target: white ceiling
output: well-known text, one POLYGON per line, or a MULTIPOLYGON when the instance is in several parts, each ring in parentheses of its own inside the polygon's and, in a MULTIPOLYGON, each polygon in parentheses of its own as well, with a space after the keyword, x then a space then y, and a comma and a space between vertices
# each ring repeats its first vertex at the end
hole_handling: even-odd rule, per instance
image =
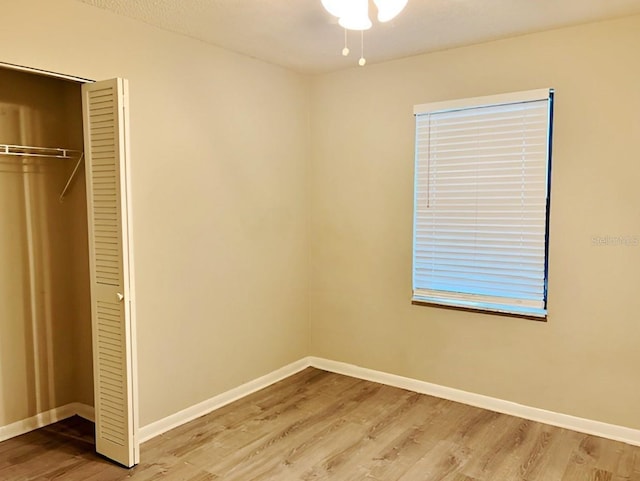
MULTIPOLYGON (((360 39, 358 32, 349 32, 349 43, 352 53, 346 58, 341 56, 344 34, 336 19, 324 11, 319 0, 78 0, 85 3, 238 52, 306 73, 321 73, 355 66, 359 57, 360 39)), ((563 26, 640 13, 640 0, 409 0, 407 7, 397 18, 387 24, 374 23, 373 28, 365 33, 365 54, 369 63, 377 62, 563 26)))

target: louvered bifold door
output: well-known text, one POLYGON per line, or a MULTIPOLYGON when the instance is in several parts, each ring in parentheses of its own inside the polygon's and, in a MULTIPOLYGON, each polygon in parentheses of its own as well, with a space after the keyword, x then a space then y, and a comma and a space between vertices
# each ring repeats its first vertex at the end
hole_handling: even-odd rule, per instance
POLYGON ((135 439, 133 366, 129 252, 127 212, 127 126, 126 107, 127 101, 126 82, 123 78, 83 85, 83 99, 90 256, 95 407, 97 452, 129 468, 138 462, 138 447, 135 439))

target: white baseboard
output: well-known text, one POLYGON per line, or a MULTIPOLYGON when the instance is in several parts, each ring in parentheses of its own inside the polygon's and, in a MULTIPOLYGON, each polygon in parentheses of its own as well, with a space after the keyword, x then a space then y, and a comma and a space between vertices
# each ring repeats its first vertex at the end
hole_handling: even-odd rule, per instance
POLYGON ((626 443, 635 446, 640 446, 640 430, 545 410, 483 395, 460 390, 427 382, 374 370, 346 363, 315 357, 306 357, 280 369, 186 409, 143 427, 139 431, 140 442, 144 442, 169 430, 193 420, 309 367, 313 367, 332 372, 375 382, 412 391, 534 421, 626 443))
POLYGON ((202 402, 140 428, 138 434, 140 443, 144 442, 172 429, 211 412, 290 376, 310 366, 307 358, 302 359, 256 379, 222 393, 202 402))
POLYGON ((305 358, 309 366, 332 372, 375 382, 441 398, 489 410, 551 425, 630 444, 636 446, 640 446, 640 430, 577 417, 569 415, 545 410, 495 398, 387 373, 340 362, 314 357, 305 358))
POLYGON ((88 406, 80 403, 72 403, 56 408, 55 408, 20 421, 4 426, 0 427, 0 442, 13 438, 73 416, 77 414, 89 420, 93 420, 93 407, 88 406))

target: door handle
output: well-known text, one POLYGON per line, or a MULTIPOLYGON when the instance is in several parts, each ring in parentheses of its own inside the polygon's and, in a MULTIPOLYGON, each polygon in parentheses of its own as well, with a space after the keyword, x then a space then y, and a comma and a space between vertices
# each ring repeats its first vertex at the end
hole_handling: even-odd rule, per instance
POLYGON ((119 302, 122 302, 124 298, 124 295, 121 293, 117 293, 117 297, 119 302))

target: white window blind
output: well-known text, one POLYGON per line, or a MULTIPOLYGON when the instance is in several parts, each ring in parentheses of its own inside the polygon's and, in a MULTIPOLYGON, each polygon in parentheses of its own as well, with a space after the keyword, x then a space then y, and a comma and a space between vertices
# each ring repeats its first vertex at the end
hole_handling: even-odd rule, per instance
POLYGON ((546 316, 548 194, 549 188, 551 106, 552 90, 546 89, 514 94, 427 105, 416 106, 416 156, 414 224, 413 299, 419 301, 537 316, 546 316))

